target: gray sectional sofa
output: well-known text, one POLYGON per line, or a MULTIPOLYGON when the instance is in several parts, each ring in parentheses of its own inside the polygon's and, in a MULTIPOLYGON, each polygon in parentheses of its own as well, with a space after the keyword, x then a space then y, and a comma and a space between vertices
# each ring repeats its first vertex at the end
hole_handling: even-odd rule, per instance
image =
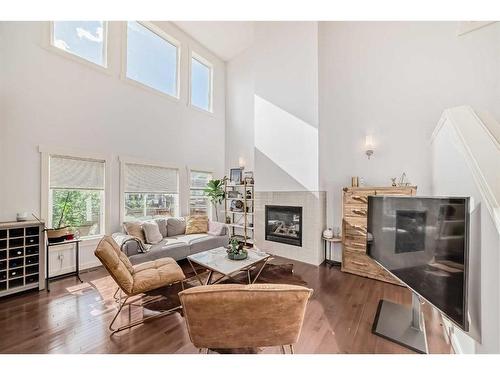
POLYGON ((122 250, 129 258, 133 265, 166 257, 171 257, 177 261, 185 258, 189 255, 215 248, 228 245, 229 239, 229 230, 225 224, 216 222, 209 221, 209 228, 208 233, 194 234, 185 234, 185 223, 184 218, 167 218, 167 232, 160 243, 152 245, 144 244, 136 238, 125 233, 114 233, 112 236, 122 250))

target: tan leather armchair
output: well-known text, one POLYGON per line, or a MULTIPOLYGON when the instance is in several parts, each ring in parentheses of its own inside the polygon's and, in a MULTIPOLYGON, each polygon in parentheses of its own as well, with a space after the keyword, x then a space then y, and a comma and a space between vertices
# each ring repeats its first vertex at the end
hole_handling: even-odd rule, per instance
POLYGON ((142 294, 179 282, 181 283, 182 287, 185 276, 180 266, 171 258, 164 258, 134 266, 130 262, 127 256, 121 252, 116 242, 109 236, 104 236, 98 245, 94 253, 101 262, 118 285, 118 288, 114 296, 119 306, 118 310, 109 326, 112 334, 132 327, 141 324, 147 320, 163 316, 182 307, 180 306, 164 311, 159 314, 135 321, 115 329, 113 325, 123 308, 128 305, 129 309, 129 320, 130 318, 130 308, 137 300, 142 299, 142 294), (125 293, 125 297, 117 297, 117 293, 121 291, 125 293), (135 296, 139 297, 132 301, 130 298, 135 296))
POLYGON ((293 346, 298 340, 303 322, 308 299, 312 293, 311 289, 300 286, 277 284, 253 284, 249 285, 229 284, 212 285, 190 288, 179 293, 185 319, 191 342, 201 351, 204 347, 208 353, 208 348, 227 349, 267 347, 268 346, 280 346, 282 353, 285 353, 285 345, 289 346, 293 355, 293 346))

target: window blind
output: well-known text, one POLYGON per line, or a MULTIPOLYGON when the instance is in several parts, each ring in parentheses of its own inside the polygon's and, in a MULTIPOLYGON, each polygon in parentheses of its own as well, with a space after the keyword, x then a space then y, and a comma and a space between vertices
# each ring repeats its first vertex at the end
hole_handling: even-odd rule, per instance
POLYGON ((136 164, 125 164, 124 172, 125 193, 178 193, 178 173, 176 169, 161 167, 136 164))
POLYGON ((104 190, 104 171, 105 161, 83 159, 60 156, 50 156, 49 166, 50 174, 50 180, 49 184, 51 189, 75 189, 104 190))

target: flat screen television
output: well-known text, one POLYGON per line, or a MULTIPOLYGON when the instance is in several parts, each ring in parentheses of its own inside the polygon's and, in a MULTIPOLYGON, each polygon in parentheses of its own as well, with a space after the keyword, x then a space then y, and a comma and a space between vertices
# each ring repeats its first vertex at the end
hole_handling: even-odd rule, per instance
POLYGON ((468 332, 467 299, 469 224, 469 198, 448 197, 446 198, 430 197, 369 196, 368 200, 367 241, 367 254, 416 293, 433 305, 452 321, 464 330, 468 332))

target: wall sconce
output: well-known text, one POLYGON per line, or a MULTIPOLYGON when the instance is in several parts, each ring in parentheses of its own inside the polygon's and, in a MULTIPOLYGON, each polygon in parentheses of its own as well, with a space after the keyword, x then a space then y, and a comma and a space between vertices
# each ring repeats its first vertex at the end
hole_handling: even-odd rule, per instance
POLYGON ((371 135, 366 135, 365 142, 365 149, 366 149, 365 153, 367 156, 369 160, 370 158, 373 154, 374 153, 373 140, 371 135))
POLYGON ((245 161, 243 157, 239 157, 238 162, 240 168, 244 168, 245 164, 245 161))

